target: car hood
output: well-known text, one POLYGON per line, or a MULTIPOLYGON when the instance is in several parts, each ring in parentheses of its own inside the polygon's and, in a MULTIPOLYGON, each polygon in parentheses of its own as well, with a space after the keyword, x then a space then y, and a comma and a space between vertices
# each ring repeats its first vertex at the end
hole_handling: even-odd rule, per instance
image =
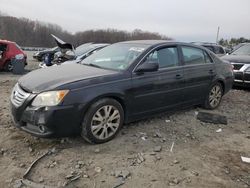
POLYGON ((81 59, 77 59, 73 60, 69 60, 62 63, 61 65, 68 65, 71 64, 69 65, 75 64, 81 62, 81 59))
POLYGON ((239 63, 250 64, 250 56, 246 55, 226 55, 220 58, 224 59, 222 60, 226 60, 230 62, 231 63, 239 63))
POLYGON ((22 88, 28 91, 29 92, 35 93, 39 93, 43 91, 53 90, 62 85, 78 81, 108 75, 115 74, 118 72, 109 70, 97 68, 85 65, 77 64, 73 63, 69 65, 59 66, 55 66, 36 70, 29 73, 19 79, 18 82, 22 88))

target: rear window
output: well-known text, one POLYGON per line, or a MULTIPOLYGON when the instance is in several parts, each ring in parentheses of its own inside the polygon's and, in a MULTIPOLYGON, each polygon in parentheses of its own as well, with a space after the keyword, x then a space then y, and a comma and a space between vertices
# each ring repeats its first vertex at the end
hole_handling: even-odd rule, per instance
POLYGON ((183 46, 182 49, 183 56, 185 65, 201 64, 205 64, 206 63, 206 59, 204 53, 204 51, 200 49, 192 47, 183 46))

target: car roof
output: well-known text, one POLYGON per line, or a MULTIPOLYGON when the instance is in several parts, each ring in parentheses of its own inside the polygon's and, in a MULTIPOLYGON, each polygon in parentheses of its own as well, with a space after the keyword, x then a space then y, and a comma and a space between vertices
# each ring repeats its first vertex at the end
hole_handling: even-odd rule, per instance
POLYGON ((200 48, 204 50, 206 50, 208 49, 202 46, 190 43, 181 42, 170 40, 135 40, 133 41, 126 41, 120 42, 118 43, 129 44, 143 44, 148 45, 152 47, 158 46, 161 45, 184 45, 192 47, 200 48))
POLYGON ((1 43, 10 44, 10 43, 14 44, 15 42, 10 41, 6 40, 0 40, 1 43))
POLYGON ((169 42, 167 43, 172 42, 174 41, 162 40, 130 40, 132 41, 127 41, 119 42, 119 43, 134 44, 139 44, 154 45, 155 44, 164 43, 169 42))
POLYGON ((199 45, 206 46, 215 46, 224 47, 221 45, 216 43, 202 42, 191 42, 191 44, 199 45))

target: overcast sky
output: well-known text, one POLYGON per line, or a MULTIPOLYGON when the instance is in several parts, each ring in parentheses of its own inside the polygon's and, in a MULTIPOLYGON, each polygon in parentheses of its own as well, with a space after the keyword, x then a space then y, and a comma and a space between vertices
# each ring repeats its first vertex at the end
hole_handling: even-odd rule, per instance
POLYGON ((136 28, 153 32, 158 32, 179 41, 202 41, 215 42, 217 29, 220 25, 220 37, 228 38, 233 37, 242 37, 250 38, 250 0, 43 0, 39 1, 35 0, 0 0, 0 11, 9 15, 19 17, 24 17, 36 20, 58 24, 64 29, 73 32, 91 29, 101 29, 112 28, 130 31, 136 28))

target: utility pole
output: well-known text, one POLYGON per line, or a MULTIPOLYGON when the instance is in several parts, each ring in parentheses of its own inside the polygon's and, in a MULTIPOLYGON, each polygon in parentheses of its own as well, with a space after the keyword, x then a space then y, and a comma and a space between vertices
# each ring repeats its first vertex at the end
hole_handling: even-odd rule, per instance
POLYGON ((217 35, 216 40, 216 44, 218 44, 219 36, 220 27, 218 25, 217 35))

